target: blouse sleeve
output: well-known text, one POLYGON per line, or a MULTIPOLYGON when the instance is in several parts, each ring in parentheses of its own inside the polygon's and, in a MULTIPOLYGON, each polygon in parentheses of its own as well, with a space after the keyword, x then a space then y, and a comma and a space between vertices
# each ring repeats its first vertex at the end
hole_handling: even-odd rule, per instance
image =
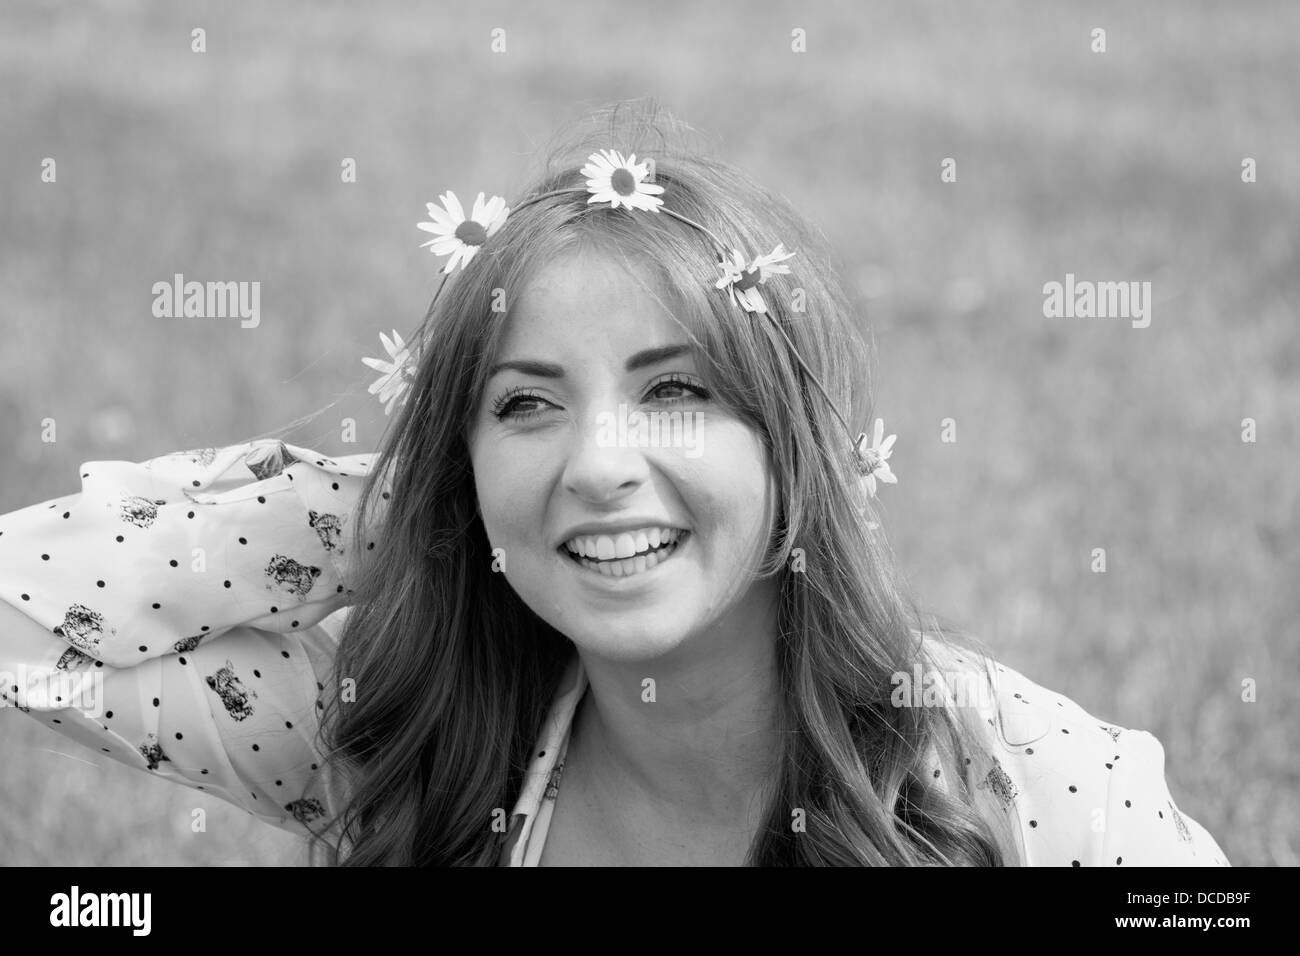
POLYGON ((1225 855, 1214 839, 1199 823, 1179 811, 1166 784, 1163 747, 1152 734, 1138 730, 1123 730, 1108 728, 1114 735, 1113 769, 1110 774, 1105 828, 1098 862, 1102 865, 1189 866, 1230 866, 1225 855))
MULTIPOLYGON (((988 764, 977 767, 978 788, 1016 818, 1027 866, 1230 866, 1229 862, 1211 834, 1176 807, 1166 782, 1163 746, 1148 732, 1123 728, 1093 716, 1072 699, 1037 684, 1014 669, 993 660, 989 672, 993 685, 992 699, 971 698, 989 737, 988 764)), ((952 655, 939 658, 953 665, 971 658, 952 655)), ((976 682, 972 695, 985 686, 976 682)))
POLYGON ((0 629, 0 702, 27 713, 61 734, 139 769, 211 792, 274 824, 297 830, 335 809, 317 738, 319 714, 357 563, 349 525, 369 470, 370 454, 331 459, 272 439, 169 455, 142 462, 90 462, 81 467, 82 491, 0 516, 0 598, 31 621, 0 629))

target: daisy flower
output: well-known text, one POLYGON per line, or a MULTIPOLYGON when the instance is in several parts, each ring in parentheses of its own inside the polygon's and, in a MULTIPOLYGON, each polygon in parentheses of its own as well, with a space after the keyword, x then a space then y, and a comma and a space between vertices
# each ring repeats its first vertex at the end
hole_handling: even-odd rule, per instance
POLYGON ((392 341, 381 332, 381 339, 391 361, 365 357, 360 360, 369 367, 384 374, 367 388, 370 394, 378 394, 379 401, 386 402, 385 415, 389 414, 394 406, 400 400, 403 405, 406 400, 404 396, 416 374, 416 366, 407 347, 398 333, 394 329, 392 341))
POLYGON ((427 203, 427 210, 433 221, 419 223, 417 228, 433 234, 434 238, 422 244, 421 248, 430 247, 433 254, 439 256, 452 255, 443 273, 450 273, 460 266, 468 264, 480 248, 505 222, 509 212, 502 197, 494 196, 485 203, 483 193, 479 192, 470 217, 466 217, 462 206, 453 191, 449 191, 439 198, 445 208, 441 208, 433 203, 427 203))
POLYGON ((611 208, 617 208, 621 205, 629 209, 637 209, 658 212, 663 203, 657 196, 665 191, 663 187, 643 181, 648 174, 648 166, 644 163, 637 164, 635 154, 626 158, 619 152, 612 150, 601 150, 590 155, 587 164, 582 167, 581 174, 587 177, 587 186, 592 195, 588 202, 609 202, 611 208))
POLYGON ((733 302, 748 312, 766 313, 767 307, 757 287, 772 275, 790 273, 790 268, 782 263, 796 254, 785 251, 783 244, 778 244, 769 255, 755 257, 747 268, 744 259, 739 251, 733 250, 730 261, 725 258, 718 264, 723 276, 714 284, 716 288, 727 289, 733 302))
POLYGON ((867 436, 865 432, 858 436, 856 443, 857 464, 863 483, 871 497, 875 497, 877 480, 886 483, 896 483, 897 479, 887 462, 897 435, 891 435, 882 441, 884 431, 883 420, 878 418, 874 422, 874 435, 871 444, 867 446, 867 436))

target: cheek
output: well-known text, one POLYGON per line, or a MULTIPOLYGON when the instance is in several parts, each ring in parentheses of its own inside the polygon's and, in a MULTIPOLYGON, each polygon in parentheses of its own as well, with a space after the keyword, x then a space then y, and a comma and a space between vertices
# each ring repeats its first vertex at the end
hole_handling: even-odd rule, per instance
POLYGON ((544 510, 539 499, 543 492, 535 468, 526 467, 514 456, 499 448, 484 447, 471 452, 471 459, 480 516, 492 546, 500 546, 531 533, 544 510))
POLYGON ((700 459, 683 461, 695 501, 688 502, 703 530, 712 533, 719 550, 731 552, 738 558, 754 549, 765 547, 774 517, 775 486, 773 482, 769 455, 760 438, 748 429, 738 425, 733 428, 719 430, 700 459))

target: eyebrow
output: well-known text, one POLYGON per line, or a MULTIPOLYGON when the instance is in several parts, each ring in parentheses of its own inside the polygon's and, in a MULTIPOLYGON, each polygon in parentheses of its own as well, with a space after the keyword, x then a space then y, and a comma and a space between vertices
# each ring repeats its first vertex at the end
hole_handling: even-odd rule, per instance
MULTIPOLYGON (((639 351, 625 361, 625 371, 632 372, 648 366, 658 364, 691 352, 692 348, 683 343, 639 351)), ((493 365, 489 372, 489 379, 502 371, 514 370, 530 375, 546 378, 563 378, 565 374, 563 367, 557 364, 533 360, 524 359, 507 361, 493 365)))

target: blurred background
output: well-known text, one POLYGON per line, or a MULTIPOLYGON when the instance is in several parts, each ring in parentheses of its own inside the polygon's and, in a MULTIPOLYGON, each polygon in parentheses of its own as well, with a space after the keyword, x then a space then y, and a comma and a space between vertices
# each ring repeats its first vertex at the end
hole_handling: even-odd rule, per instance
MULTIPOLYGON (((1234 864, 1297 864, 1300 562, 1300 127, 1300 7, 1287 3, 1095 3, 1076 9, 1038 3, 653 3, 37 2, 6 0, 0 25, 0 514, 79 490, 79 464, 245 440, 335 403, 285 440, 336 455, 373 449, 386 421, 360 356, 383 355, 377 333, 415 328, 433 291, 437 266, 415 226, 440 191, 514 193, 555 128, 614 98, 654 96, 708 137, 719 154, 794 201, 833 240, 877 346, 876 412, 898 438, 882 500, 887 531, 909 580, 927 606, 979 635, 1000 659, 1105 720, 1154 733, 1166 748, 1168 783, 1181 809, 1207 827, 1234 864), (261 322, 154 319, 151 286, 179 271, 188 278, 262 281, 261 322), (1043 283, 1079 279, 1153 282, 1152 321, 1043 318, 1043 283), (340 441, 342 418, 358 420, 358 444, 340 441), (57 158, 57 184, 40 182, 42 158, 57 158), (939 182, 943 158, 957 160, 957 183, 939 182), (357 182, 340 182, 342 158, 356 158, 357 182), (56 419, 58 441, 41 442, 41 419, 56 419), (207 53, 191 53, 193 28, 206 29, 207 53), (1096 547, 1107 549, 1107 574, 1089 569, 1096 547), (956 419, 956 443, 940 441, 941 421, 956 419), (1243 158, 1256 160, 1258 182, 1242 183, 1243 158), (506 30, 506 53, 491 52, 491 30, 506 30), (1094 27, 1106 29, 1106 53, 1091 52, 1094 27), (1242 419, 1257 421, 1258 441, 1242 442, 1242 419), (793 29, 806 30, 806 53, 791 52, 793 29), (1246 678, 1258 681, 1257 702, 1241 701, 1246 678)), ((0 711, 0 864, 273 864, 303 859, 298 840, 205 796, 99 758, 13 710, 0 711), (193 807, 207 808, 208 832, 189 832, 193 807)))

